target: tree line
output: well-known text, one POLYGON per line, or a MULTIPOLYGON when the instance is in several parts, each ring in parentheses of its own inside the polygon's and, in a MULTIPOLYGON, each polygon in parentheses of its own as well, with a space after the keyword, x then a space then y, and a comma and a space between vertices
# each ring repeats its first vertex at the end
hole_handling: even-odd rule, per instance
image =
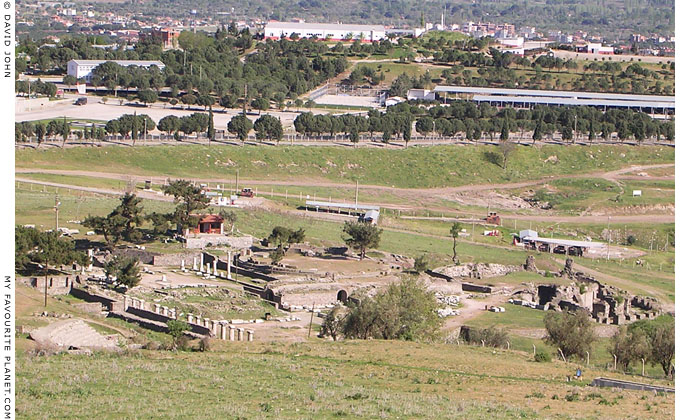
POLYGON ((528 134, 534 142, 548 138, 552 141, 558 132, 564 142, 585 138, 590 141, 601 139, 610 140, 615 132, 619 140, 635 139, 639 142, 650 139, 673 141, 675 137, 674 121, 659 121, 642 112, 632 110, 608 109, 605 113, 593 107, 552 107, 537 105, 532 110, 508 108, 498 109, 486 103, 476 104, 469 101, 454 101, 448 106, 437 105, 429 107, 407 103, 402 103, 388 108, 386 113, 371 109, 366 115, 355 115, 349 114, 337 115, 302 113, 294 121, 295 131, 308 136, 327 134, 349 134, 352 141, 358 140, 359 133, 368 132, 372 135, 381 133, 383 142, 389 141, 393 135, 403 135, 404 140, 409 141, 413 122, 417 133, 425 136, 431 134, 447 137, 461 136, 469 140, 489 139, 508 140, 511 134, 517 134, 521 140, 528 134))
MULTIPOLYGON (((371 109, 366 115, 352 114, 314 114, 310 112, 300 113, 293 122, 295 131, 306 136, 347 135, 351 142, 358 143, 362 133, 368 133, 371 138, 379 134, 383 142, 390 142, 394 137, 410 142, 413 128, 418 135, 426 136, 430 135, 474 141, 484 139, 505 141, 516 137, 520 140, 530 139, 534 142, 544 140, 554 141, 557 134, 562 142, 611 140, 613 135, 620 141, 633 139, 639 143, 649 139, 675 141, 675 125, 673 120, 663 121, 651 118, 648 114, 634 110, 608 109, 605 113, 593 107, 551 107, 539 105, 532 109, 496 108, 486 103, 476 104, 470 101, 453 101, 448 106, 404 103, 389 107, 386 113, 371 109)), ((118 135, 135 140, 156 128, 179 140, 181 133, 188 135, 206 133, 208 140, 214 140, 213 111, 180 117, 168 114, 155 124, 149 116, 128 114, 107 122, 104 129, 94 126, 73 132, 80 138, 104 138, 105 134, 118 135)), ((272 115, 264 114, 253 123, 243 112, 231 118, 226 129, 244 142, 253 129, 258 140, 272 140, 278 142, 284 137, 282 121, 272 115)), ((41 142, 50 137, 63 136, 63 142, 72 133, 66 121, 53 120, 47 124, 25 122, 16 124, 16 141, 21 142, 35 135, 41 142)))
POLYGON ((106 130, 101 127, 96 127, 94 122, 89 126, 85 126, 81 129, 73 130, 71 126, 66 119, 62 120, 52 120, 48 122, 35 122, 27 121, 15 123, 15 143, 21 143, 26 142, 30 139, 35 138, 39 146, 44 142, 51 139, 56 140, 61 137, 64 144, 71 134, 79 139, 95 139, 104 140, 106 137, 106 130))

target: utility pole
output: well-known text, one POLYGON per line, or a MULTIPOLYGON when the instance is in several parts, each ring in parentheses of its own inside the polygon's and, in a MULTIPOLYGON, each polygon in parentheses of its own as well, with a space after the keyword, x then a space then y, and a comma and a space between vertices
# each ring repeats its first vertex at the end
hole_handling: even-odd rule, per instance
POLYGON ((56 232, 58 231, 59 227, 59 205, 61 204, 59 200, 58 195, 56 195, 55 198, 55 207, 54 205, 55 213, 55 228, 56 232))
POLYGON ((243 115, 247 116, 246 115, 247 97, 247 85, 245 82, 244 88, 244 92, 243 109, 243 115))
POLYGON ((358 209, 358 192, 359 186, 358 188, 359 183, 357 179, 356 182, 356 187, 355 204, 355 211, 359 210, 358 209))
POLYGON ((239 191, 238 188, 238 182, 239 174, 239 170, 237 170, 236 173, 236 193, 237 195, 239 191))
POLYGON ((611 240, 610 223, 610 216, 608 216, 607 231, 608 240, 607 251, 607 262, 610 258, 610 244, 611 240))

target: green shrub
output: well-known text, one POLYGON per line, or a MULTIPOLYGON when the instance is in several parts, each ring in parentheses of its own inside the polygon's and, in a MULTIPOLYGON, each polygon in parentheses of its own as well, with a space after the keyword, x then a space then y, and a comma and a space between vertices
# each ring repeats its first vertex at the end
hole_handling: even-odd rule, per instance
POLYGON ((542 350, 538 350, 540 351, 536 352, 534 358, 535 362, 543 363, 546 362, 551 362, 552 360, 551 356, 549 352, 542 350))
POLYGON ((580 399, 580 397, 578 393, 572 392, 565 396, 566 401, 570 402, 579 401, 580 399))

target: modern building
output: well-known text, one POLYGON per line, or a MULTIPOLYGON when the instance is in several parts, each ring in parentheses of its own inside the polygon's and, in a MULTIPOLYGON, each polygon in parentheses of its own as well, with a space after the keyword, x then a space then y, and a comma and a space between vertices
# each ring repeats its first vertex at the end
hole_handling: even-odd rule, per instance
POLYGON ((610 55, 614 54, 614 48, 610 46, 604 46, 600 43, 589 43, 585 46, 577 48, 578 52, 579 52, 610 55))
POLYGON ((516 48, 520 48, 524 46, 524 37, 514 37, 512 38, 497 38, 498 42, 502 45, 509 47, 516 48))
POLYGON ((432 101, 436 99, 435 92, 430 90, 424 89, 409 89, 407 93, 407 100, 415 100, 432 101))
POLYGON ((402 28, 390 28, 385 30, 386 35, 391 35, 399 37, 410 36, 415 38, 419 37, 425 33, 427 29, 423 28, 404 29, 402 28))
POLYGON ((312 23, 284 22, 269 22, 265 25, 264 32, 264 38, 276 40, 285 37, 289 38, 293 33, 302 38, 310 38, 315 37, 319 39, 328 39, 336 41, 349 40, 359 40, 366 42, 380 41, 386 38, 386 31, 383 25, 332 24, 312 23))
POLYGON ((531 108, 536 105, 559 106, 589 106, 604 110, 611 108, 629 109, 638 110, 662 117, 666 115, 671 115, 675 113, 675 96, 647 95, 587 92, 547 90, 472 87, 464 86, 438 86, 434 87, 437 99, 445 101, 456 99, 470 100, 476 103, 486 102, 493 106, 503 107, 507 106, 519 108, 531 108))
POLYGON ((162 62, 158 61, 134 60, 69 60, 67 68, 67 74, 75 77, 78 79, 84 78, 87 82, 91 83, 92 72, 96 67, 108 61, 111 61, 121 66, 126 67, 132 66, 149 68, 155 66, 162 70, 166 67, 162 62))
POLYGON ((604 244, 599 242, 582 241, 553 238, 543 238, 538 236, 537 232, 530 230, 521 230, 515 240, 515 244, 520 243, 527 249, 536 250, 541 252, 558 253, 567 255, 580 256, 584 255, 592 248, 600 249, 604 248, 604 244))

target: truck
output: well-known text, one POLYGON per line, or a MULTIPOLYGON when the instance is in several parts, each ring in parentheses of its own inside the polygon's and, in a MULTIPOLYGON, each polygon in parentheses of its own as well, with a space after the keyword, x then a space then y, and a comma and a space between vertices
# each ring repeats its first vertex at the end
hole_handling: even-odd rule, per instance
POLYGON ((86 105, 88 100, 87 99, 86 97, 81 97, 77 99, 74 104, 79 106, 84 105, 86 105))
POLYGON ((246 197, 250 198, 254 197, 254 193, 252 189, 250 188, 243 188, 239 193, 238 195, 242 197, 246 197))

